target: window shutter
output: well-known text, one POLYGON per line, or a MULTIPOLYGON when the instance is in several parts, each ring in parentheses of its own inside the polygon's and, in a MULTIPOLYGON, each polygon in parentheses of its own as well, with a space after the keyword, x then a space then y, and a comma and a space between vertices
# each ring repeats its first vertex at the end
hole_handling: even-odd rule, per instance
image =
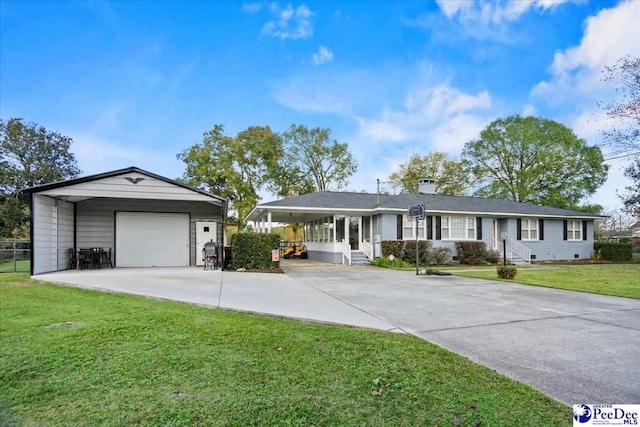
POLYGON ((564 220, 563 223, 563 240, 565 240, 566 241, 568 237, 568 227, 567 220, 564 220))
POLYGON ((403 215, 397 215, 397 240, 402 240, 403 238, 403 215))
POLYGON ((480 217, 476 217, 476 230, 477 240, 482 240, 482 218, 480 217))
POLYGON ((517 240, 522 240, 522 222, 521 218, 518 218, 517 221, 517 240))
POLYGON ((436 240, 440 240, 442 239, 441 232, 441 216, 436 216, 436 240))
POLYGON ((582 240, 587 240, 587 222, 588 221, 584 220, 582 222, 582 240))
POLYGON ((431 216, 427 216, 426 219, 426 225, 427 229, 426 236, 427 240, 433 240, 433 217, 431 216))
POLYGON ((544 240, 544 221, 543 219, 539 219, 538 222, 539 226, 539 240, 544 240))

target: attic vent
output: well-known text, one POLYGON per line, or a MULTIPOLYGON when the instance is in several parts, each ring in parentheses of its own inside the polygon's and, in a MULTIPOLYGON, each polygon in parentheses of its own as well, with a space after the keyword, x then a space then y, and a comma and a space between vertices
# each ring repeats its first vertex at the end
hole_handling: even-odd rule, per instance
POLYGON ((135 178, 129 177, 124 177, 124 179, 132 183, 133 184, 137 184, 145 179, 144 177, 139 177, 135 178))
POLYGON ((435 180, 431 179, 423 179, 419 180, 419 192, 420 194, 431 195, 435 194, 435 180))

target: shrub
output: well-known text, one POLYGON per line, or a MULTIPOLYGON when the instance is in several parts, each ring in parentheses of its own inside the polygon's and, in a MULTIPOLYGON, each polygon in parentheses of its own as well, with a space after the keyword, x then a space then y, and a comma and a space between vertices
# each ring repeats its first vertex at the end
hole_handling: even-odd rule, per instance
POLYGON ((508 266, 498 266, 496 270, 497 270, 498 279, 499 278, 504 279, 512 279, 516 276, 517 272, 517 268, 516 267, 507 265, 508 266))
POLYGON ((389 268, 409 268, 414 266, 396 257, 391 262, 385 257, 380 257, 372 261, 372 265, 380 267, 389 268))
POLYGON ((433 264, 437 265, 441 265, 445 264, 450 263, 452 259, 451 254, 451 249, 444 247, 437 247, 432 250, 431 256, 431 260, 433 264))
POLYGON ((231 268, 234 269, 242 268, 247 269, 273 269, 279 266, 279 262, 273 262, 271 256, 271 251, 280 247, 280 236, 276 234, 246 233, 238 233, 231 236, 231 268))
POLYGON ((387 240, 381 242, 381 246, 382 256, 385 258, 392 254, 396 258, 400 258, 404 242, 403 240, 387 240))
POLYGON ((631 261, 633 256, 632 251, 632 243, 604 242, 594 242, 594 251, 597 258, 612 261, 627 262, 631 261))
MULTIPOLYGON (((401 259, 415 266, 416 260, 416 240, 409 240, 404 242, 404 247, 401 254, 401 259)), ((430 264, 431 254, 431 249, 432 243, 429 241, 420 240, 418 245, 419 253, 419 265, 426 265, 430 264)))
POLYGON ((486 258, 485 256, 485 261, 490 264, 498 264, 499 260, 498 256, 496 254, 492 253, 487 253, 486 258))
POLYGON ((479 265, 485 262, 486 254, 486 243, 479 241, 470 241, 468 242, 456 242, 456 248, 458 259, 461 264, 475 265, 479 265))

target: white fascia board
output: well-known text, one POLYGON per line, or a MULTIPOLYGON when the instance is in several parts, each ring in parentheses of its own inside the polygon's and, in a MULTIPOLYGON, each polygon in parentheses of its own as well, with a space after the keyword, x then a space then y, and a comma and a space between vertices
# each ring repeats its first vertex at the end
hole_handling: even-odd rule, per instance
MULTIPOLYGON (((456 211, 434 210, 425 209, 425 213, 439 214, 460 215, 488 216, 507 217, 521 217, 544 218, 558 218, 567 219, 567 218, 592 220, 602 218, 606 218, 606 216, 572 216, 560 215, 538 214, 511 213, 505 212, 488 212, 466 211, 456 211)), ((384 213, 385 211, 395 213, 406 213, 408 209, 392 208, 374 208, 374 212, 384 213)))
MULTIPOLYGON (((262 212, 267 212, 268 210, 277 211, 286 211, 306 213, 316 213, 350 212, 367 214, 380 213, 406 213, 408 209, 396 208, 388 208, 380 207, 372 209, 327 208, 317 207, 272 206, 264 206, 258 205, 247 215, 247 219, 257 211, 262 212)), ((494 216, 501 217, 520 217, 543 218, 552 218, 567 219, 567 218, 592 220, 600 218, 607 218, 604 216, 597 216, 599 217, 575 215, 570 216, 560 215, 536 214, 513 213, 505 212, 493 212, 461 211, 434 210, 425 209, 425 213, 452 215, 494 216)))

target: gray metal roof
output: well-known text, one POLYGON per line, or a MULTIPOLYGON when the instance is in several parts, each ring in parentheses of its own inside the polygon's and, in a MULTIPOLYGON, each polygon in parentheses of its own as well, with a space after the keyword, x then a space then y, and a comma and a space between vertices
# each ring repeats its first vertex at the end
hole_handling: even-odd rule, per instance
POLYGON ((317 192, 261 204, 257 207, 264 208, 274 207, 295 209, 299 208, 338 209, 371 210, 383 211, 388 210, 406 210, 408 206, 424 203, 426 212, 460 212, 514 215, 565 217, 598 218, 602 216, 576 211, 542 206, 505 200, 474 197, 466 197, 435 195, 409 194, 391 195, 380 194, 380 203, 378 204, 378 195, 369 193, 339 192, 326 191, 328 192, 317 192))

